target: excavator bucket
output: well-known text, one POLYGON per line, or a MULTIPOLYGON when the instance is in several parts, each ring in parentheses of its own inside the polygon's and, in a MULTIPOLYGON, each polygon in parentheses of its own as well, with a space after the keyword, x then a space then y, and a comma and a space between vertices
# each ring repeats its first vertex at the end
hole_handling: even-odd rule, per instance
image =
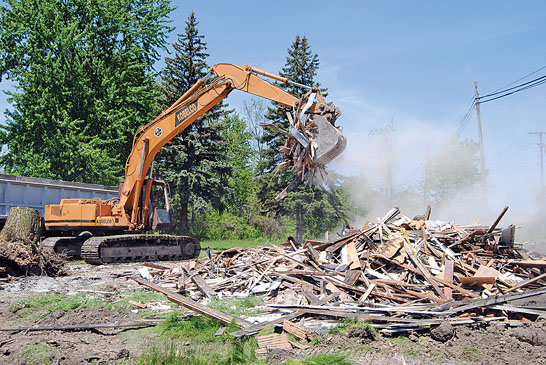
POLYGON ((331 124, 327 119, 322 116, 314 116, 313 120, 317 127, 317 130, 313 131, 314 136, 314 140, 316 144, 316 149, 312 158, 315 163, 321 166, 325 166, 331 161, 344 151, 347 142, 346 138, 340 129, 331 124))

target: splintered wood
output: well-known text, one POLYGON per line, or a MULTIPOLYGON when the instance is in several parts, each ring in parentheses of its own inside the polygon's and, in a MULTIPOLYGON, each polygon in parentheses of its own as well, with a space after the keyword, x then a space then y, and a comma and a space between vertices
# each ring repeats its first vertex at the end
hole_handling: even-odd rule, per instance
MULTIPOLYGON (((258 248, 232 249, 215 253, 192 264, 185 262, 168 269, 154 269, 150 273, 156 285, 186 293, 193 299, 261 296, 272 314, 277 313, 277 318, 264 323, 251 323, 230 335, 237 336, 253 334, 268 325, 279 326, 300 340, 310 340, 315 335, 304 326, 309 321, 357 317, 388 333, 429 329, 446 320, 453 324, 465 324, 480 321, 498 321, 510 325, 536 319, 546 312, 546 260, 516 248, 512 225, 505 229, 497 228, 500 218, 490 226, 464 226, 427 219, 431 212, 412 220, 395 208, 375 223, 369 223, 361 229, 348 227, 342 236, 331 242, 308 241, 303 243, 291 241, 280 246, 266 245, 258 248), (527 307, 520 303, 522 299, 542 305, 527 307)), ((288 346, 282 337, 262 338, 275 346, 288 346)))

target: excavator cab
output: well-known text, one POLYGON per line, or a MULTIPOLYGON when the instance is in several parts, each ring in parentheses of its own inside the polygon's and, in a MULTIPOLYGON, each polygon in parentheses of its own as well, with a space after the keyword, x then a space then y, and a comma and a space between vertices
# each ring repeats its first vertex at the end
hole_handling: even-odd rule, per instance
POLYGON ((150 198, 151 210, 148 219, 148 224, 152 230, 167 230, 171 225, 171 216, 169 200, 169 190, 168 185, 166 182, 159 180, 147 180, 152 182, 152 188, 150 198))

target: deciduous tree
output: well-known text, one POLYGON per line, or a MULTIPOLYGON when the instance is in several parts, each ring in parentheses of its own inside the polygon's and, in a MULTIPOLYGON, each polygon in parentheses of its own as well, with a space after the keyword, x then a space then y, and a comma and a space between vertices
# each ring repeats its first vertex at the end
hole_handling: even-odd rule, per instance
POLYGON ((0 8, 0 75, 12 79, 16 91, 9 93, 12 110, 6 113, 1 130, 0 141, 5 147, 5 152, 0 158, 0 163, 6 172, 30 176, 105 184, 117 184, 123 175, 125 161, 131 149, 134 132, 139 126, 148 122, 157 112, 155 105, 158 94, 155 85, 152 66, 158 58, 158 49, 164 47, 167 34, 170 30, 167 17, 172 9, 168 0, 74 0, 68 1, 46 0, 7 0, 0 8))

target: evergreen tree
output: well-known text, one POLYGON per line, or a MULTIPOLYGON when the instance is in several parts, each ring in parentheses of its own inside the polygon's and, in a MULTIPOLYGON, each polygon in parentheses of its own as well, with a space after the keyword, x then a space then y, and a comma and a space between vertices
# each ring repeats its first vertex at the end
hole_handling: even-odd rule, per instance
MULTIPOLYGON (((266 215, 283 216, 294 216, 296 223, 296 240, 302 240, 304 231, 311 236, 316 236, 318 231, 332 229, 339 223, 339 219, 333 213, 342 208, 323 187, 313 184, 302 184, 279 203, 274 200, 275 195, 283 190, 294 178, 294 172, 290 170, 277 170, 277 164, 282 161, 282 157, 279 153, 279 148, 283 145, 285 137, 273 131, 266 129, 263 134, 261 141, 268 146, 263 152, 265 158, 257 168, 261 176, 258 197, 266 215)), ((321 86, 315 79, 319 66, 318 54, 312 52, 307 38, 298 35, 288 50, 288 54, 285 65, 279 74, 288 79, 307 86, 321 86)), ((284 112, 278 112, 275 103, 273 107, 268 109, 267 119, 284 130, 288 130, 289 122, 284 112)), ((291 84, 280 85, 284 90, 299 98, 308 91, 291 84)), ((326 89, 321 89, 321 93, 326 96, 326 89)))
POLYGON ((158 57, 157 49, 165 46, 166 35, 170 30, 167 17, 171 10, 168 0, 122 0, 114 2, 106 0, 7 0, 0 8, 0 74, 15 82, 15 92, 9 93, 13 111, 6 112, 0 136, 0 143, 4 144, 6 153, 0 157, 0 163, 5 172, 23 175, 104 184, 117 184, 124 173, 125 160, 131 150, 134 133, 139 126, 146 123, 156 114, 155 101, 158 95, 152 73, 152 65, 158 57))
MULTIPOLYGON (((159 174, 170 184, 174 217, 178 233, 185 235, 191 232, 189 213, 192 213, 191 222, 195 214, 209 207, 222 210, 224 206, 223 196, 229 193, 227 179, 231 172, 227 157, 228 143, 223 137, 227 126, 221 121, 226 112, 223 105, 219 104, 201 117, 172 140, 172 144, 164 146, 156 158, 159 174)), ((206 63, 207 49, 203 36, 198 33, 196 15, 192 12, 187 21, 184 34, 178 34, 178 41, 173 44, 174 58, 165 58, 166 66, 161 75, 160 89, 163 96, 163 108, 167 108, 200 79, 208 73, 209 68, 206 63)))

